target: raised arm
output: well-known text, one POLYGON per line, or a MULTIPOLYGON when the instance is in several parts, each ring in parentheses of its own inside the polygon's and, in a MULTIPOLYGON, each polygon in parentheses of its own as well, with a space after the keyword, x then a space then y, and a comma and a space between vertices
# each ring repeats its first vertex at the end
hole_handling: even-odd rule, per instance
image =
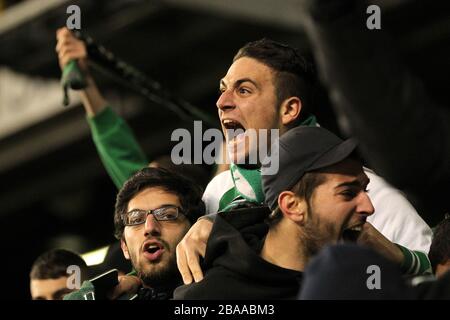
POLYGON ((91 130, 93 139, 100 157, 110 177, 118 188, 134 173, 148 164, 148 160, 138 143, 132 131, 123 119, 116 114, 110 107, 98 89, 93 78, 90 73, 87 62, 87 55, 86 48, 83 42, 74 37, 72 33, 66 28, 57 29, 57 42, 56 49, 61 70, 72 60, 77 60, 78 65, 85 76, 88 86, 84 89, 79 91, 87 115, 87 119, 91 130))

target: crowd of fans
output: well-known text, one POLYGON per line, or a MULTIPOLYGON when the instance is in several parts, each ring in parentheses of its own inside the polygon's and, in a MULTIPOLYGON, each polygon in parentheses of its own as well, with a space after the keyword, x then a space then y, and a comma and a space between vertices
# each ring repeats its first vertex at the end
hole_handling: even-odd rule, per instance
POLYGON ((32 266, 30 287, 33 299, 87 300, 99 298, 152 300, 179 299, 450 299, 450 219, 444 214, 450 210, 445 196, 450 190, 450 112, 448 107, 436 105, 426 93, 419 79, 413 77, 395 53, 387 50, 388 36, 379 29, 376 33, 364 28, 362 1, 347 0, 341 1, 299 1, 298 5, 315 54, 321 79, 329 91, 333 107, 345 121, 343 129, 351 138, 343 139, 322 127, 314 114, 314 72, 310 64, 295 48, 267 39, 250 42, 238 50, 229 69, 221 80, 217 107, 230 160, 249 156, 250 148, 234 148, 242 137, 225 134, 230 129, 279 129, 280 138, 267 142, 280 161, 276 175, 269 171, 264 161, 257 165, 231 163, 218 171, 203 191, 204 172, 192 165, 174 166, 167 157, 150 162, 135 139, 132 130, 103 97, 90 73, 85 45, 65 28, 57 30, 57 53, 61 69, 75 59, 89 84, 80 93, 96 148, 110 177, 119 190, 113 216, 118 250, 132 265, 113 262, 109 266, 124 273, 117 278, 88 271, 82 259, 62 249, 44 253, 32 266), (70 277, 65 271, 72 265, 80 266, 82 280, 78 286, 67 287, 70 277), (381 284, 368 285, 369 266, 379 266, 382 273, 381 284), (440 220, 434 231, 426 222, 440 220), (362 157, 371 167, 364 167, 362 157))

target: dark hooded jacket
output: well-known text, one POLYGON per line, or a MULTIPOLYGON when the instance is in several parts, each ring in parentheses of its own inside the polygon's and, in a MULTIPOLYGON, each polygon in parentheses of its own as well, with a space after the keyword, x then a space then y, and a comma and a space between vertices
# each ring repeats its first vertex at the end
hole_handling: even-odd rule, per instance
POLYGON ((291 299, 295 298, 299 290, 302 273, 297 271, 281 268, 266 261, 259 256, 269 226, 263 221, 271 213, 267 207, 257 207, 233 210, 229 212, 219 213, 214 223, 206 249, 204 264, 204 279, 200 282, 182 286, 176 289, 174 293, 174 299, 291 299))

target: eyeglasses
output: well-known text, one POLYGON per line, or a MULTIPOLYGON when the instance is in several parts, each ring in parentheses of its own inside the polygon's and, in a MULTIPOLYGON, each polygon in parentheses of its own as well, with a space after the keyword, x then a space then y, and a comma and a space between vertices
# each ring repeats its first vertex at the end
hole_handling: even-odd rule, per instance
POLYGON ((157 221, 172 221, 177 219, 180 213, 184 214, 183 213, 182 209, 176 206, 169 205, 152 210, 144 210, 136 209, 126 213, 122 214, 122 220, 125 226, 133 226, 145 223, 148 214, 152 214, 157 221))

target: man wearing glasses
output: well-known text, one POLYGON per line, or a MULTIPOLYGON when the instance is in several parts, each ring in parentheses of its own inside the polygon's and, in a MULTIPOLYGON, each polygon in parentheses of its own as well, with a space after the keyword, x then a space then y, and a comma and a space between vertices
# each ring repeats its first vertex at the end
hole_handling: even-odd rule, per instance
MULTIPOLYGON (((114 215, 115 235, 120 241, 124 256, 131 261, 134 269, 135 277, 126 276, 121 278, 118 286, 109 294, 109 298, 114 299, 126 292, 137 292, 138 300, 156 300, 171 299, 174 288, 182 284, 182 279, 176 265, 176 246, 197 219, 204 214, 205 208, 201 199, 202 191, 199 187, 189 180, 179 175, 160 168, 144 168, 131 177, 123 186, 117 196, 114 215)), ((86 293, 68 298, 71 299, 83 299, 86 293)))

